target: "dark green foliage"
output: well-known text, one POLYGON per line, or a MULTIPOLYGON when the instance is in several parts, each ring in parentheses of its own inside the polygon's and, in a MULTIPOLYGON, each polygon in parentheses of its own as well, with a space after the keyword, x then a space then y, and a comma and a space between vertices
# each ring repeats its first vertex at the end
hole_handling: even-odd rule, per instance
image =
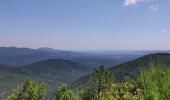
POLYGON ((87 88, 81 89, 80 94, 80 100, 94 100, 96 96, 95 95, 94 91, 88 87, 87 88))
MULTIPOLYGON (((115 79, 112 72, 104 67, 105 66, 100 66, 100 67, 95 69, 91 76, 90 81, 90 85, 83 89, 81 89, 80 96, 80 100, 137 100, 139 95, 139 93, 137 87, 133 84, 128 82, 120 83, 115 83, 114 80, 115 79)), ((129 81, 131 80, 129 79, 128 79, 129 81)))
POLYGON ((78 100, 77 96, 75 96, 75 94, 65 85, 62 86, 57 90, 56 95, 56 100, 78 100))
POLYGON ((46 85, 44 84, 39 85, 37 81, 35 80, 34 80, 27 78, 22 88, 22 90, 16 90, 16 88, 10 96, 8 96, 7 100, 45 100, 46 89, 46 85))
POLYGON ((112 72, 104 67, 105 66, 100 66, 99 68, 95 68, 94 72, 92 74, 90 81, 90 85, 94 92, 95 91, 97 95, 97 98, 100 98, 99 95, 101 92, 105 92, 106 89, 109 88, 114 81, 115 78, 114 77, 112 72))

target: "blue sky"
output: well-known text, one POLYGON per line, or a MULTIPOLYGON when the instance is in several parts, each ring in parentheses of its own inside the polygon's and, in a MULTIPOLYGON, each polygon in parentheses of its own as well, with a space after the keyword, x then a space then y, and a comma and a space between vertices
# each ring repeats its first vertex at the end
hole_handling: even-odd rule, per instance
POLYGON ((0 0, 0 46, 8 46, 29 47, 33 48, 44 47, 50 47, 58 49, 85 50, 113 50, 117 49, 126 50, 165 50, 170 49, 170 0, 0 0))

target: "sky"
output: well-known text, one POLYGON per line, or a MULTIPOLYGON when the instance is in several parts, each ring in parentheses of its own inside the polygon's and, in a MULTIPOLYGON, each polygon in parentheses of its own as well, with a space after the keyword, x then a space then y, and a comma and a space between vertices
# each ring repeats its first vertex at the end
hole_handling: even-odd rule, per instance
POLYGON ((25 47, 35 48, 44 47, 49 47, 58 49, 71 50, 170 50, 170 0, 0 0, 0 46, 4 46, 6 47, 10 46, 25 47))

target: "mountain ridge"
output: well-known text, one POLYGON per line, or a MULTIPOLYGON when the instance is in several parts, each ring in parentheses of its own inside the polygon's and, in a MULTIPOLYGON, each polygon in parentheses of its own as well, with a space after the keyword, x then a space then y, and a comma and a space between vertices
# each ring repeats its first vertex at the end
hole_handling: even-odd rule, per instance
POLYGON ((45 48, 49 50, 43 50, 26 48, 8 47, 0 47, 0 64, 6 65, 12 67, 23 66, 27 65, 40 61, 50 59, 61 59, 72 60, 72 61, 81 63, 88 66, 91 66, 92 69, 97 66, 100 65, 105 65, 109 67, 115 65, 119 64, 123 62, 125 62, 140 56, 141 55, 128 55, 124 54, 114 55, 107 55, 91 53, 77 52, 73 51, 57 50, 49 48, 45 48))
MULTIPOLYGON (((136 79, 138 76, 140 71, 140 67, 144 67, 144 68, 148 66, 148 65, 152 63, 158 64, 162 65, 161 64, 165 65, 170 66, 170 53, 158 53, 154 54, 151 54, 143 56, 131 61, 121 64, 114 66, 108 69, 111 70, 116 77, 116 81, 119 82, 123 81, 127 78, 125 77, 131 77, 129 78, 136 79)), ((76 86, 80 87, 86 85, 87 85, 88 81, 90 78, 91 74, 87 74, 89 75, 86 75, 71 83, 70 86, 73 88, 77 87, 76 86)))

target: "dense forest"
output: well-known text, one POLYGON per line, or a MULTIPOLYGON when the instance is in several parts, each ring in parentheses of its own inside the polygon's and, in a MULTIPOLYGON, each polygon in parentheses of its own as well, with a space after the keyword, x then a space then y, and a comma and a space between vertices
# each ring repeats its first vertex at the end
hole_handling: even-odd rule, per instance
POLYGON ((47 90, 47 86, 45 83, 39 84, 36 80, 28 78, 26 79, 24 85, 19 88, 13 90, 12 94, 7 97, 7 98, 2 100, 169 100, 170 98, 170 67, 166 66, 167 65, 151 63, 146 67, 139 67, 140 72, 136 79, 131 79, 130 77, 126 77, 123 82, 117 82, 114 74, 111 70, 106 68, 102 66, 95 68, 91 75, 87 85, 84 86, 80 88, 72 89, 68 87, 70 86, 64 85, 60 87, 59 87, 54 91, 50 94, 46 94, 47 90))

